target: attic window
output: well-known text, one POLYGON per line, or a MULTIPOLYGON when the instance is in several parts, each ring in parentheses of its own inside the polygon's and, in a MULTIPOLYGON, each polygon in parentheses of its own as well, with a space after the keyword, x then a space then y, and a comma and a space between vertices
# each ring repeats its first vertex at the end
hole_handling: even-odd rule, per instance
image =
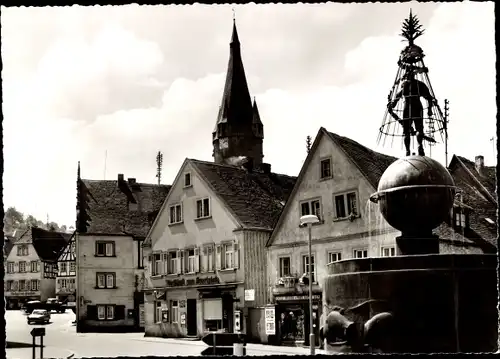
POLYGON ((462 228, 467 228, 467 220, 468 214, 466 209, 464 208, 456 207, 454 213, 454 221, 455 227, 462 228))
POLYGON ((190 174, 189 172, 184 174, 184 188, 189 187, 193 186, 192 185, 191 178, 191 172, 190 174))
POLYGON ((332 177, 331 170, 331 159, 329 158, 325 159, 322 159, 320 163, 320 168, 321 166, 320 173, 320 178, 323 179, 327 179, 332 177))

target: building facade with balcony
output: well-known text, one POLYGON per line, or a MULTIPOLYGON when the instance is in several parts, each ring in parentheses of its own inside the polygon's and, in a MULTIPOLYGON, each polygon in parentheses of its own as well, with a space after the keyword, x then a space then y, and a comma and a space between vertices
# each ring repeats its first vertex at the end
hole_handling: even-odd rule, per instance
POLYGON ((140 291, 140 279, 143 271, 142 254, 142 243, 171 186, 139 183, 133 178, 125 180, 123 175, 119 174, 117 180, 93 180, 81 179, 79 166, 77 184, 77 220, 75 241, 76 273, 76 304, 77 332, 92 332, 144 331, 143 304, 143 295, 140 291))
POLYGON ((37 300, 44 301, 55 296, 55 286, 57 271, 57 258, 62 249, 66 246, 71 235, 52 231, 47 231, 40 228, 33 227, 24 231, 21 235, 18 240, 14 242, 6 259, 5 266, 4 288, 7 308, 12 309, 18 308, 27 302, 33 300, 37 300))
POLYGON ((56 282, 56 296, 59 301, 71 308, 76 308, 76 245, 75 236, 73 235, 67 245, 62 251, 58 259, 58 268, 56 282))
POLYGON ((362 258, 372 256, 392 256, 396 255, 395 238, 399 233, 389 226, 378 212, 378 207, 369 203, 369 196, 376 192, 378 181, 385 170, 396 159, 373 151, 347 138, 339 136, 321 128, 318 133, 301 170, 296 184, 267 244, 267 267, 271 294, 269 302, 275 306, 277 332, 272 341, 279 343, 303 342, 308 346, 309 334, 309 296, 308 279, 313 281, 313 315, 316 332, 317 343, 321 317, 326 311, 323 304, 322 283, 327 273, 327 263, 352 258, 362 258), (312 225, 312 260, 309 264, 308 239, 308 229, 300 225, 300 217, 309 214, 318 215, 319 223, 312 225), (308 278, 309 266, 311 264, 312 278, 308 278))
POLYGON ((145 283, 146 321, 146 335, 165 337, 201 337, 207 333, 219 331, 245 333, 249 339, 260 341, 265 328, 262 320, 264 307, 268 300, 268 292, 265 267, 265 245, 273 225, 294 182, 294 178, 248 167, 222 164, 186 159, 173 183, 172 188, 146 240, 144 254, 148 257, 145 283))

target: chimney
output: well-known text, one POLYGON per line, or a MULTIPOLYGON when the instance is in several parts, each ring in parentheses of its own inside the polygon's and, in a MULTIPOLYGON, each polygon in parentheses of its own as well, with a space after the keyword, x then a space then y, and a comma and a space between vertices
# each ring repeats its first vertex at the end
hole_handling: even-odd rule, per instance
POLYGON ((124 174, 118 174, 118 182, 120 183, 124 182, 124 174))
POLYGON ((128 181, 129 185, 133 185, 136 184, 136 178, 128 178, 128 181))
POLYGON ((253 158, 247 157, 245 162, 242 163, 242 165, 248 172, 252 172, 254 167, 253 160, 253 158))
POLYGON ((484 164, 484 156, 480 155, 475 157, 475 165, 476 171, 477 171, 479 175, 481 175, 483 174, 484 164))

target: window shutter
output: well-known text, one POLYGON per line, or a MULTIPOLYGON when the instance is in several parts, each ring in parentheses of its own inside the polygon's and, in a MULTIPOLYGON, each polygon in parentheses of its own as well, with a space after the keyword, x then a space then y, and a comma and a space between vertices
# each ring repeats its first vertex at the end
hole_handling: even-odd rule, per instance
POLYGON ((215 255, 216 269, 219 270, 222 268, 222 250, 221 245, 216 245, 215 255))
POLYGON ((199 248, 195 248, 194 252, 195 256, 195 271, 196 273, 200 272, 200 254, 200 250, 199 248))
POLYGON ((87 320, 97 320, 97 307, 94 305, 87 305, 87 320))
POLYGON ((177 253, 177 273, 181 273, 182 271, 182 262, 181 257, 182 257, 181 255, 182 251, 178 250, 177 253))
POLYGON ((120 320, 125 319, 125 306, 123 305, 116 305, 115 308, 115 314, 114 312, 115 318, 116 320, 120 320))
POLYGON ((235 239, 234 243, 234 247, 233 245, 234 251, 234 266, 235 268, 239 268, 239 246, 237 241, 235 239))

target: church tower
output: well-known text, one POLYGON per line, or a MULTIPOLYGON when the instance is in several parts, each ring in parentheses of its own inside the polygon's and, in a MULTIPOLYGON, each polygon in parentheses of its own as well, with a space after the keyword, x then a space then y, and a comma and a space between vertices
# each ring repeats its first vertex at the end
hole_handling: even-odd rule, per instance
POLYGON ((242 60, 239 39, 235 23, 233 19, 233 30, 230 45, 230 54, 226 79, 223 95, 215 127, 212 134, 214 163, 223 164, 233 164, 245 156, 255 166, 262 166, 263 156, 263 125, 260 118, 256 102, 251 100, 242 60))

